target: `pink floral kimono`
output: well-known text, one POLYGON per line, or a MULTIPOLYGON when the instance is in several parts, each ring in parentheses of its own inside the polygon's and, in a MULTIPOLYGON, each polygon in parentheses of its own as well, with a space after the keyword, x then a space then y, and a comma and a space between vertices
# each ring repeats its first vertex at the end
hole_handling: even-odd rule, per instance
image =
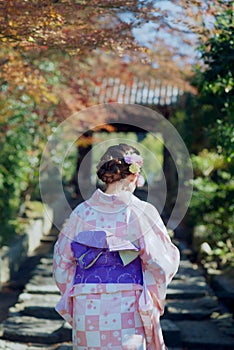
POLYGON ((98 189, 89 199, 76 207, 68 220, 55 245, 54 254, 54 276, 62 295, 56 309, 63 318, 73 326, 73 349, 82 350, 112 349, 117 350, 125 349, 138 350, 166 350, 160 325, 160 317, 163 313, 167 286, 177 271, 179 263, 179 251, 172 243, 158 212, 151 204, 140 200, 134 195, 129 192, 122 192, 118 194, 106 194, 98 189))

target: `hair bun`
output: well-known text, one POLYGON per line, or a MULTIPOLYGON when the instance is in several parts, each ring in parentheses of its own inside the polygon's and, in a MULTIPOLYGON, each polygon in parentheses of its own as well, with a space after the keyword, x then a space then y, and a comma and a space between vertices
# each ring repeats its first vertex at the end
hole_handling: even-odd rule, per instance
POLYGON ((108 183, 112 183, 112 182, 120 180, 122 178, 121 173, 121 161, 118 159, 111 159, 103 164, 99 169, 97 173, 98 176, 103 182, 108 183))
POLYGON ((112 146, 108 148, 106 152, 102 157, 97 167, 97 175, 99 179, 108 184, 113 182, 118 181, 126 177, 132 173, 129 170, 129 165, 124 160, 124 156, 128 153, 134 153, 139 154, 139 151, 133 147, 125 144, 119 144, 121 145, 112 146))

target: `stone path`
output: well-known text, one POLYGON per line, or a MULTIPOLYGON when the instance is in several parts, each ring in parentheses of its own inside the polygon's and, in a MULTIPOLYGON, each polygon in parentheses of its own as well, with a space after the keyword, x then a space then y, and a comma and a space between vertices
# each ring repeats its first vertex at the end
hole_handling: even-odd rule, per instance
MULTIPOLYGON (((165 313, 161 321, 164 337, 169 350, 187 350, 191 349, 200 350, 234 350, 234 329, 231 314, 227 313, 219 303, 199 269, 185 258, 181 260, 180 269, 169 288, 165 313)), ((49 252, 43 254, 38 264, 34 267, 29 280, 15 305, 10 308, 8 317, 0 324, 0 350, 34 350, 38 349, 59 350, 72 350, 71 337, 71 327, 65 323, 55 311, 54 306, 59 298, 59 292, 53 281, 52 272, 52 249, 57 233, 52 231, 50 236, 47 235, 45 244, 50 246, 49 252)))

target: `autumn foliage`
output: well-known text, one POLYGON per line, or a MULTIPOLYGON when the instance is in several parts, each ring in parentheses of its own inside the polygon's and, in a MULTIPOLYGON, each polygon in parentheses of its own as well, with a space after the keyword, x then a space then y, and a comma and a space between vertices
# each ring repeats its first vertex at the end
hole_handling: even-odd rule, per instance
POLYGON ((196 47, 198 38, 204 41, 211 36, 216 29, 213 24, 214 15, 222 9, 230 5, 228 1, 218 1, 206 2, 197 0, 187 1, 172 0, 170 6, 166 5, 167 1, 144 1, 136 0, 128 1, 114 0, 110 1, 86 0, 32 0, 0 0, 0 106, 1 110, 0 123, 0 155, 1 159, 0 172, 0 219, 4 226, 3 232, 11 231, 10 219, 14 218, 26 196, 31 196, 37 180, 40 153, 53 127, 75 112, 96 103, 95 97, 92 93, 97 85, 107 76, 120 78, 124 82, 131 85, 134 78, 143 79, 150 77, 164 81, 168 84, 172 82, 182 89, 194 92, 189 82, 195 57, 191 60, 190 51, 186 51, 188 47, 196 47), (145 25, 150 25, 148 42, 140 37, 146 29, 145 25), (9 199, 7 208, 5 198, 9 199))

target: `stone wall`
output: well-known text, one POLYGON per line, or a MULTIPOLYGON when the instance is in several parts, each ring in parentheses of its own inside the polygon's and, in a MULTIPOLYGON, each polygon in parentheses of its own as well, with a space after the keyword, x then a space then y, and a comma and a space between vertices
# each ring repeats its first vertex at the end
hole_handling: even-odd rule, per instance
POLYGON ((49 234, 52 226, 52 222, 53 212, 49 207, 45 207, 45 209, 39 218, 29 219, 29 224, 24 233, 16 237, 12 243, 8 246, 3 246, 0 250, 0 290, 2 285, 2 284, 10 280, 14 274, 18 271, 20 267, 26 258, 33 253, 34 250, 38 247, 43 236, 49 234))

